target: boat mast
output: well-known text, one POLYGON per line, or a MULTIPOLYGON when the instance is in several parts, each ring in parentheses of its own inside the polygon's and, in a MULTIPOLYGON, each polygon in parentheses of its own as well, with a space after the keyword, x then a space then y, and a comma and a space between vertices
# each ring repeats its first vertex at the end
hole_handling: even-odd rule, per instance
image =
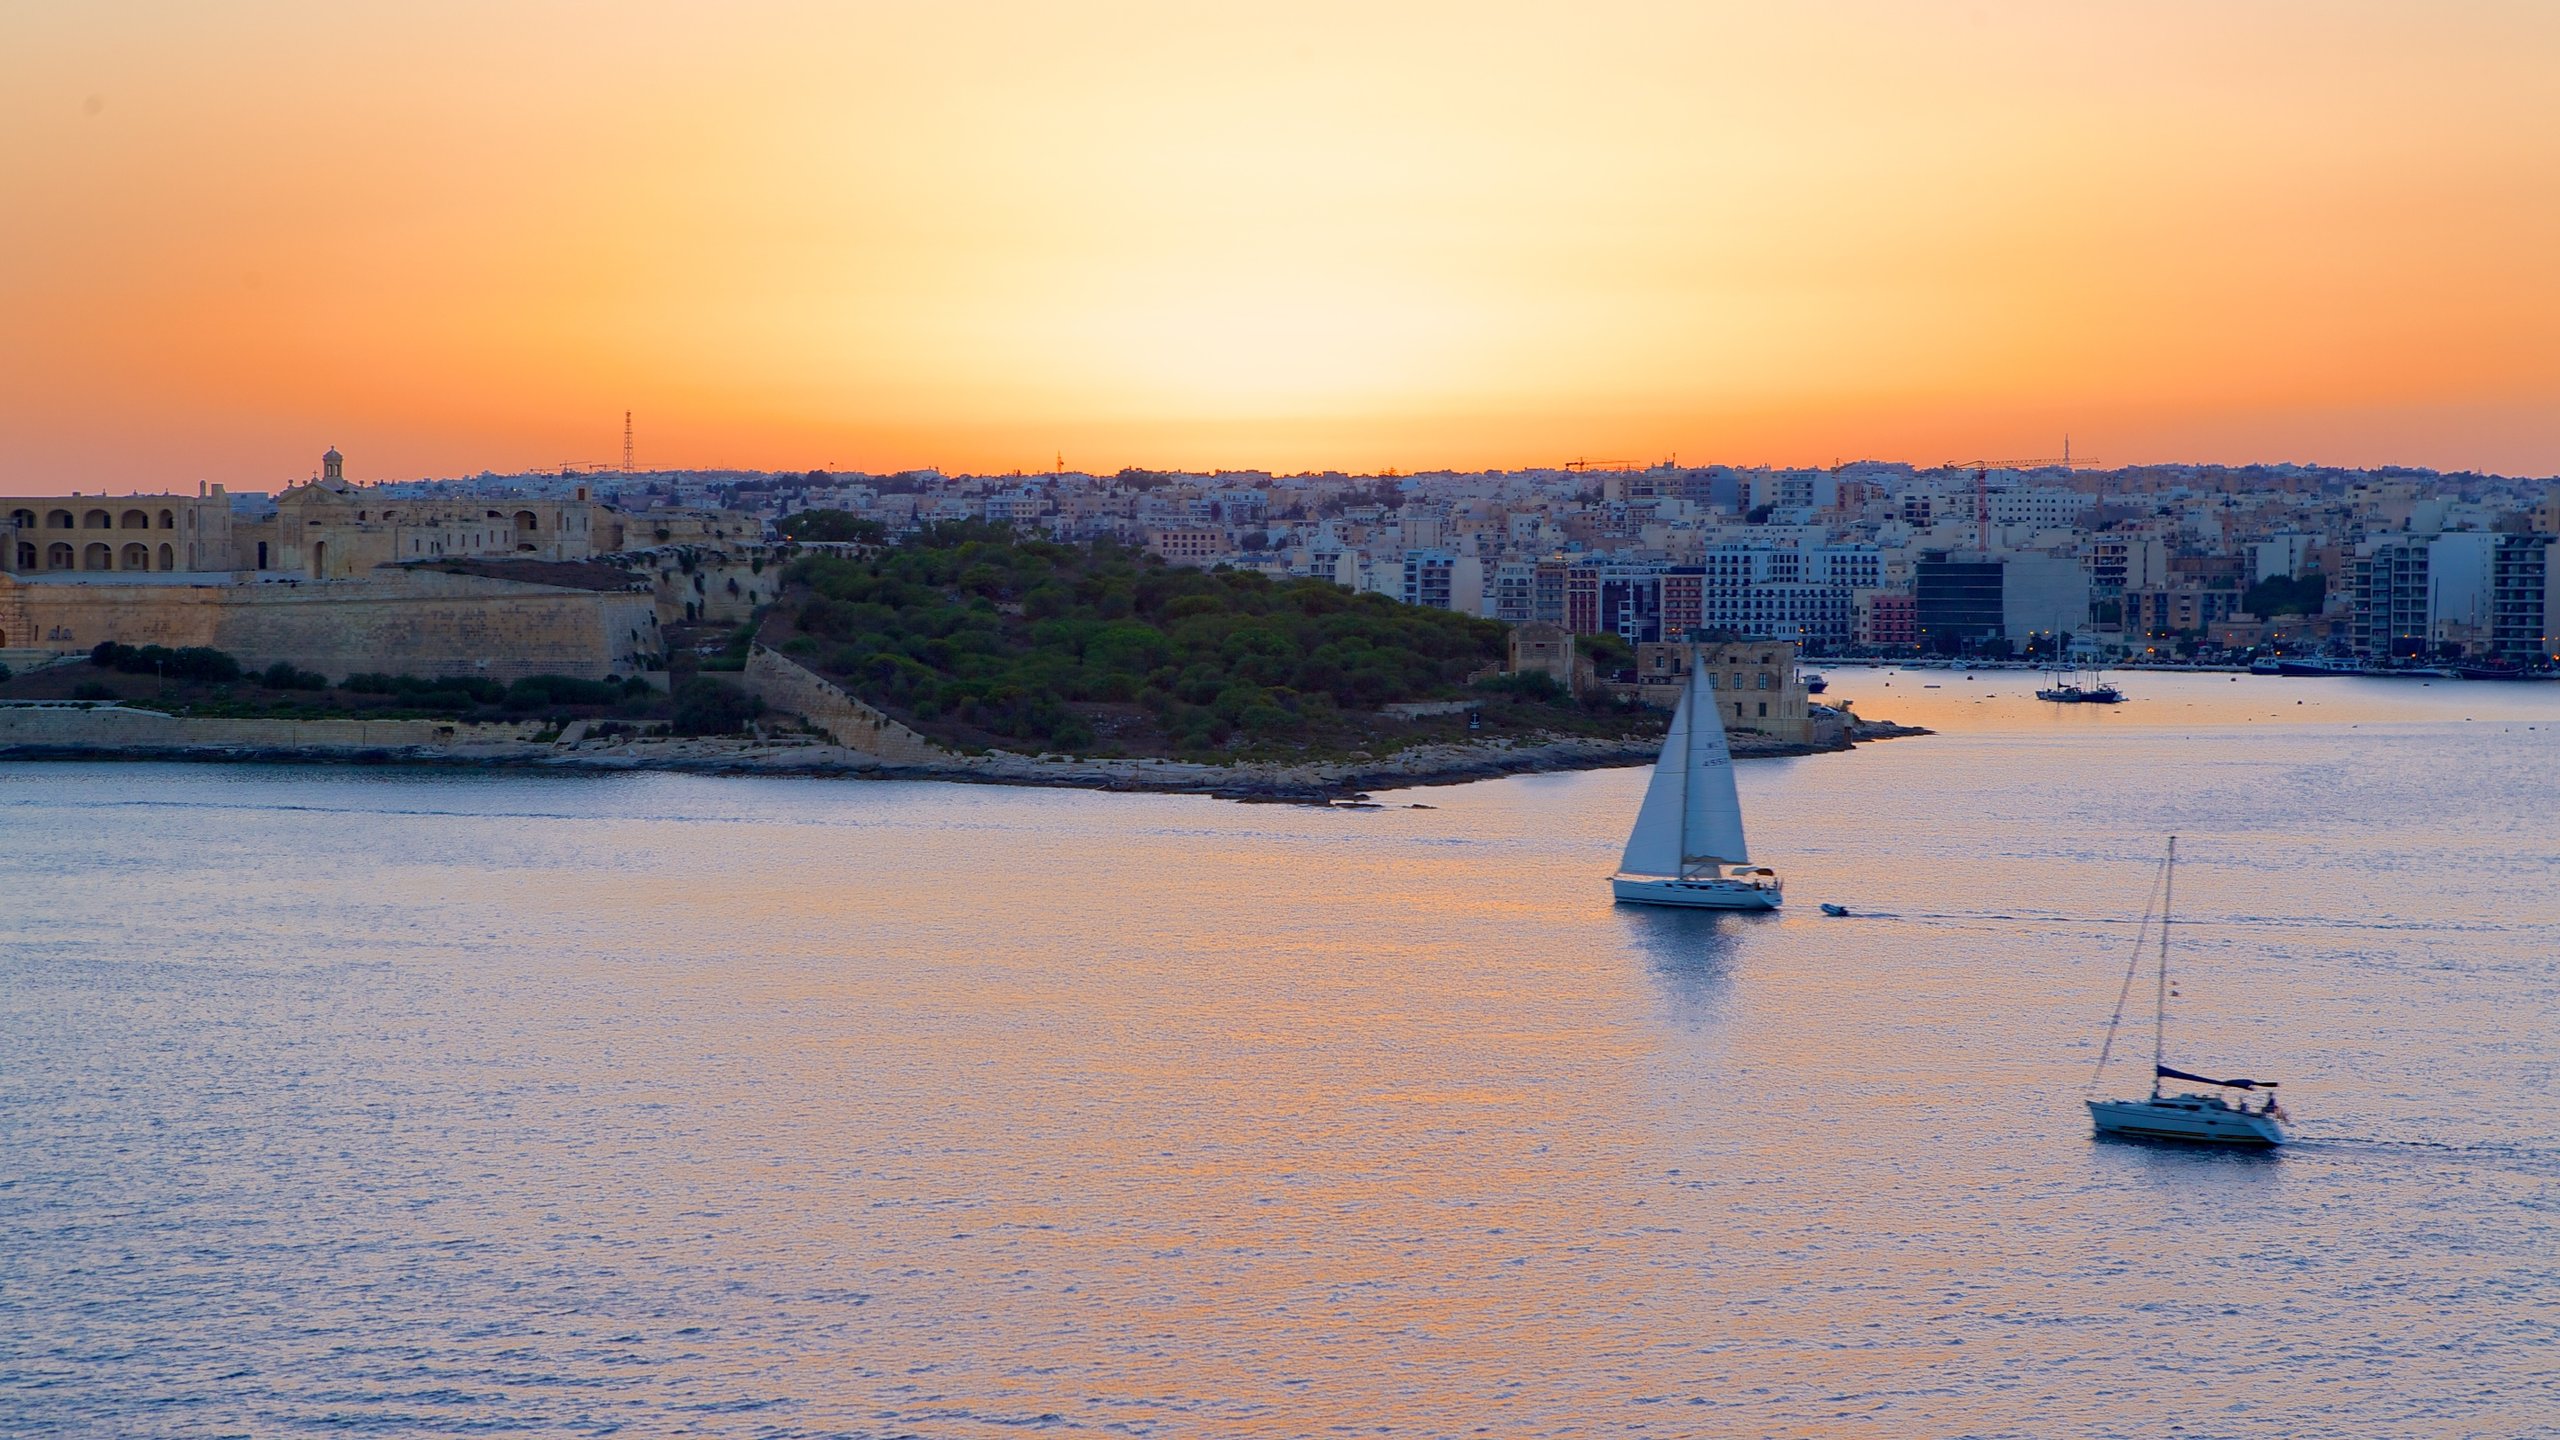
MULTIPOLYGON (((1697 646, 1692 643, 1686 647, 1689 662, 1688 693, 1686 698, 1689 726, 1684 738, 1684 751, 1681 758, 1680 821, 1680 852, 1674 873, 1686 879, 1690 875, 1692 850, 1691 823, 1691 786, 1695 768, 1694 757, 1697 744, 1698 727, 1701 723, 1699 685, 1703 676, 1701 655, 1697 646)), ((1720 717, 1710 716, 1708 720, 1720 724, 1720 717)))
POLYGON ((2153 1097, 2158 1098, 2160 1087, 2158 1071, 2164 1060, 2165 1008, 2171 919, 2174 905, 2175 836, 2170 836, 2164 870, 2164 889, 2155 1013, 2155 1033, 2153 1097))

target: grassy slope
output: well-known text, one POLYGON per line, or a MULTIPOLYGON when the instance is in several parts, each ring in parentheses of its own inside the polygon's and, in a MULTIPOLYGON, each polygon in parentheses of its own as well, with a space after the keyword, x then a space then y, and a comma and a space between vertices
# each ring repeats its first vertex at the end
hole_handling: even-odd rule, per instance
POLYGON ((1377 711, 1391 702, 1467 697, 1485 701, 1485 735, 1552 730, 1604 734, 1639 733, 1660 718, 1574 704, 1559 694, 1469 689, 1467 676, 1501 664, 1506 628, 1499 623, 1353 593, 1328 583, 1169 567, 1148 555, 1104 542, 1087 547, 1022 539, 1000 526, 945 525, 868 560, 810 557, 795 563, 763 638, 946 744, 1078 753, 1288 756, 1383 748, 1466 733, 1464 720, 1391 721, 1377 711))

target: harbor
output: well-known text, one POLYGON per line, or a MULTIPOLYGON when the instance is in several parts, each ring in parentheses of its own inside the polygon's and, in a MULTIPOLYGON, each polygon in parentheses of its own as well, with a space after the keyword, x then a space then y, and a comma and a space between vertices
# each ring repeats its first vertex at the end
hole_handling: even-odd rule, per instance
POLYGON ((1932 726, 1930 739, 1735 767, 1753 851, 1785 871, 1789 906, 1756 916, 1612 904, 1607 885, 1648 778, 1642 766, 1376 793, 1374 810, 914 782, 821 786, 786 777, 198 764, 0 765, 0 886, 42 900, 13 911, 0 1126, 19 1140, 12 1302, 54 1347, 19 1369, 63 1426, 116 1433, 210 1365, 238 1428, 422 1430, 495 1415, 526 1431, 1016 1433, 1027 1417, 1164 1434, 1496 1430, 2106 1438, 2214 1418, 2219 1434, 2521 1433, 2560 1404, 2549 1373, 2551 1077, 2517 1019, 2553 1011, 2560 690, 2141 673, 2115 708, 2038 703, 2031 671, 1991 679, 1831 668, 1832 693, 1932 726), (2207 1076, 2277 1076, 2299 1133, 2274 1159, 2094 1140, 2081 1101, 2165 834, 2181 836, 2171 1063, 2207 1076))

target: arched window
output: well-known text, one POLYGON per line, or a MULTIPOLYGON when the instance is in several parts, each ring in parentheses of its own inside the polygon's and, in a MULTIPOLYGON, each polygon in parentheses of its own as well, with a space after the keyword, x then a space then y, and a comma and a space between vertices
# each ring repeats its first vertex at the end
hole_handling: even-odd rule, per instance
POLYGON ((13 526, 20 529, 36 529, 36 515, 32 510, 18 509, 11 512, 10 519, 13 526))
POLYGON ((92 543, 87 546, 83 555, 83 568, 92 571, 106 571, 113 569, 113 556, 110 547, 104 543, 92 543))
POLYGON ((176 567, 173 547, 167 543, 162 543, 158 548, 158 569, 164 572, 173 571, 176 567))
POLYGON ((150 516, 143 510, 135 509, 124 512, 121 518, 121 528, 130 529, 150 529, 150 516))
POLYGON ((73 518, 70 512, 63 510, 56 510, 48 513, 46 523, 49 528, 73 528, 73 518))
POLYGON ((516 512, 514 519, 516 530, 521 534, 529 534, 539 530, 538 518, 535 513, 528 510, 516 512))
POLYGON ((172 511, 164 509, 159 512, 158 519, 158 528, 165 530, 174 530, 176 526, 175 516, 172 511))
POLYGON ((133 543, 123 546, 119 568, 130 571, 147 571, 151 569, 149 547, 139 543, 133 543))
POLYGON ((106 510, 92 510, 85 513, 82 518, 82 528, 103 530, 113 528, 112 518, 106 510))
POLYGON ((34 571, 38 566, 38 550, 34 544, 22 542, 16 546, 17 566, 21 571, 34 571))
POLYGON ((47 547, 46 568, 50 570, 66 570, 73 568, 75 556, 72 546, 66 542, 56 542, 47 547))

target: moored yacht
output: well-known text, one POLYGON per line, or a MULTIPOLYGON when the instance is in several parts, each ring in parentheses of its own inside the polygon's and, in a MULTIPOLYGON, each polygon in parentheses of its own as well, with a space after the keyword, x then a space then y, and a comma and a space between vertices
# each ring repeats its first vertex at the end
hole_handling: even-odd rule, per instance
POLYGON ((1783 883, 1774 870, 1752 863, 1745 839, 1731 756, 1713 684, 1698 647, 1690 646, 1687 681, 1612 884, 1613 896, 1622 902, 1732 910, 1774 910, 1783 903, 1783 883))

